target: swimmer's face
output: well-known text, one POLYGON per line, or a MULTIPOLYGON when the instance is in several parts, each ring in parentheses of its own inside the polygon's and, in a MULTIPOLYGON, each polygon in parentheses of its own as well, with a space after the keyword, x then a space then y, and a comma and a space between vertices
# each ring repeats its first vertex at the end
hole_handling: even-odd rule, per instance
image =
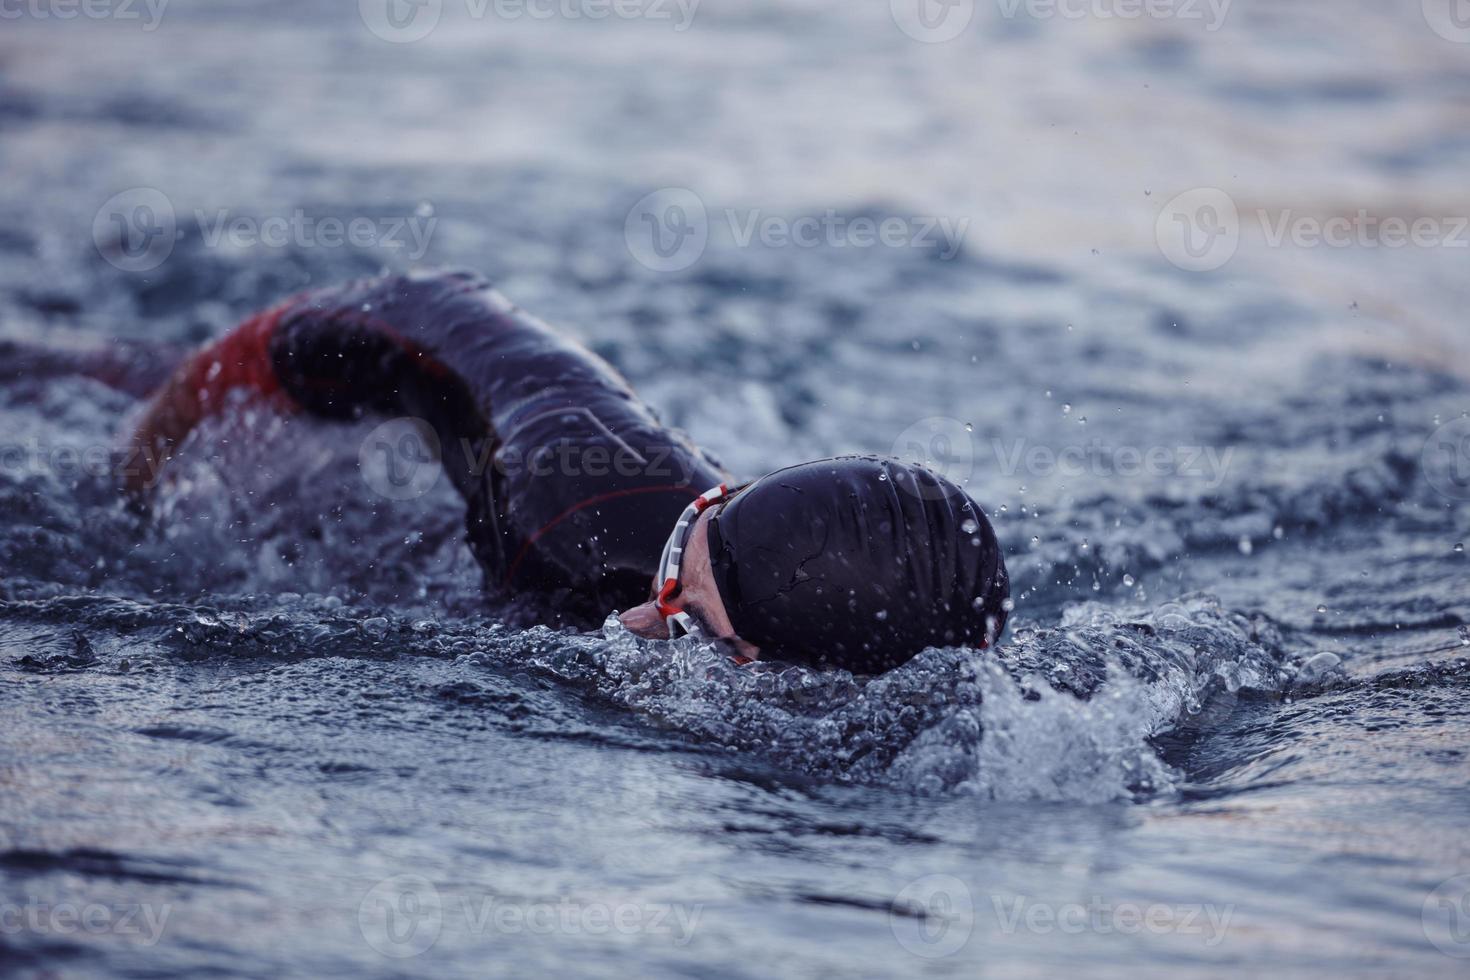
MULTIPOLYGON (((708 542, 708 523, 717 509, 712 508, 702 513, 690 530, 680 567, 681 592, 676 602, 693 617, 707 636, 733 644, 737 652, 746 657, 756 660, 759 649, 736 636, 713 576, 710 562, 708 542)), ((649 601, 620 614, 620 621, 630 632, 646 638, 663 639, 668 637, 668 627, 652 600, 662 583, 654 581, 649 601)))

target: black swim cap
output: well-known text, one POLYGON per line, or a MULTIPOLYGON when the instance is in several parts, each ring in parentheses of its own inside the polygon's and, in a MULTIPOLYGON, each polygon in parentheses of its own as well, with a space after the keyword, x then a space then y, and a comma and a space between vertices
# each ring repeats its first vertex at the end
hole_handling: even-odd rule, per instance
POLYGON ((761 648, 761 656, 870 674, 897 667, 928 646, 988 644, 1001 634, 1007 615, 1009 581, 996 537, 982 509, 963 490, 927 468, 892 459, 844 457, 798 465, 771 473, 740 492, 707 523, 713 574, 736 634, 761 648))

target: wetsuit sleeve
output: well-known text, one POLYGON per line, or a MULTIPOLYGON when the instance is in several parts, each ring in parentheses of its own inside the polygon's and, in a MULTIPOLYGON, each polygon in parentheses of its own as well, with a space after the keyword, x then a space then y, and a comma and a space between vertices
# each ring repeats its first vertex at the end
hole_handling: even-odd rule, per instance
POLYGON ((285 309, 285 304, 247 320, 225 336, 194 353, 155 391, 130 436, 125 441, 126 461, 122 472, 126 489, 138 495, 152 489, 161 477, 164 466, 190 432, 208 416, 222 412, 237 392, 264 399, 283 411, 293 411, 297 406, 282 390, 269 357, 269 342, 285 309))
MULTIPOLYGON (((495 438, 490 421, 480 412, 468 381, 435 351, 413 340, 413 328, 396 315, 417 305, 403 300, 403 279, 364 280, 301 294, 247 321, 190 357, 152 398, 129 441, 133 464, 125 470, 128 489, 140 494, 152 489, 179 445, 204 419, 235 409, 243 400, 267 405, 281 413, 302 413, 328 419, 351 420, 371 414, 399 414, 425 420, 435 431, 441 445, 464 450, 444 455, 445 471, 467 503, 471 548, 488 572, 504 568, 505 558, 486 472, 468 464, 484 457, 495 438)), ((474 280, 441 275, 429 281, 442 293, 474 280)))

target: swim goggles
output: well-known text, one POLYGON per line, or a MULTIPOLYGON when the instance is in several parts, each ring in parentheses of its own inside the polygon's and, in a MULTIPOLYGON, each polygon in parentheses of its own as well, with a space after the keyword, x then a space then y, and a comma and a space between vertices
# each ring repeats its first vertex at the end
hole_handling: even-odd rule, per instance
POLYGON ((682 589, 679 579, 681 560, 691 528, 705 510, 712 506, 726 502, 741 490, 743 486, 733 490, 722 484, 703 493, 684 509, 665 545, 656 578, 661 584, 655 600, 656 608, 668 627, 670 640, 681 632, 698 635, 701 631, 691 615, 673 602, 682 589))

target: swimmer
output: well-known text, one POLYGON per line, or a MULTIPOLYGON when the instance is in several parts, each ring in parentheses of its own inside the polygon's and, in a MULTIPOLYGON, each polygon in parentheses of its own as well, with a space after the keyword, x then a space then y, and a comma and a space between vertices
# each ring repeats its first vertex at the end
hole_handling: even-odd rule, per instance
POLYGON ((492 591, 570 595, 590 611, 616 609, 629 632, 651 639, 689 633, 724 644, 738 660, 771 659, 870 674, 896 667, 930 645, 993 645, 1005 626, 1010 588, 1003 558, 987 515, 963 490, 926 468, 893 459, 853 456, 803 463, 741 484, 681 433, 665 427, 610 364, 512 304, 477 275, 427 272, 365 279, 302 293, 255 317, 188 357, 153 393, 125 449, 134 462, 129 490, 144 500, 165 462, 200 421, 255 399, 282 412, 345 420, 373 415, 414 417, 433 429, 445 472, 465 502, 468 543, 492 591))

